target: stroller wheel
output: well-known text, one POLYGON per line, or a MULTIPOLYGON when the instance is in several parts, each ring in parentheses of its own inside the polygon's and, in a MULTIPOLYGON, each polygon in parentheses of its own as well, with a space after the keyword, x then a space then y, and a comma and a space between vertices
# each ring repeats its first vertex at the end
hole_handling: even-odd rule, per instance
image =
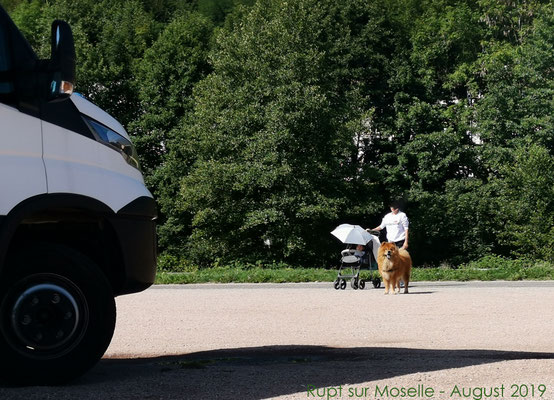
POLYGON ((340 280, 338 277, 334 282, 334 287, 337 291, 339 289, 340 285, 340 280))
POLYGON ((352 278, 351 281, 351 287, 355 290, 359 289, 358 288, 358 279, 356 278, 352 278))
POLYGON ((374 278, 372 282, 374 287, 375 288, 379 288, 381 285, 381 279, 379 278, 375 278, 375 280, 374 278))
POLYGON ((342 279, 340 283, 340 288, 341 290, 345 290, 345 289, 347 285, 346 280, 344 279, 342 279))
POLYGON ((365 288, 365 279, 364 281, 363 279, 359 281, 358 286, 359 289, 362 290, 365 288))

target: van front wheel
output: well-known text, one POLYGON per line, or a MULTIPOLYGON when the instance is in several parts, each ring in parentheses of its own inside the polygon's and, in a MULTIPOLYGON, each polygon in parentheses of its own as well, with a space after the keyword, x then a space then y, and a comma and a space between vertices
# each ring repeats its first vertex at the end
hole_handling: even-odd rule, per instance
POLYGON ((16 254, 7 265, 8 271, 2 278, 0 294, 0 378, 18 384, 56 384, 65 382, 80 376, 100 359, 110 343, 115 327, 115 302, 110 285, 98 267, 84 255, 64 246, 44 244, 16 254))

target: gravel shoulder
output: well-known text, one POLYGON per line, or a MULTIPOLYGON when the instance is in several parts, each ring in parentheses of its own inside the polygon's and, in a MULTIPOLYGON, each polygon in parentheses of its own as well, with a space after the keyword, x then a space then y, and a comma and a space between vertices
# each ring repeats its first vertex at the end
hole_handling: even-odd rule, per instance
POLYGON ((288 284, 250 284, 155 286, 145 292, 118 298, 118 321, 113 341, 103 360, 83 378, 65 387, 19 388, 0 387, 0 398, 5 399, 280 399, 332 398, 441 400, 452 399, 554 399, 554 282, 414 282, 408 295, 383 295, 383 289, 335 291, 330 283, 288 284))

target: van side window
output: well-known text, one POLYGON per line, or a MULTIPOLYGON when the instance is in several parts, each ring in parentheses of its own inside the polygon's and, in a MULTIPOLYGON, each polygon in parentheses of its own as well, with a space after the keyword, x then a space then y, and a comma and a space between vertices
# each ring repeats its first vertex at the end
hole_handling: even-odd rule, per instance
POLYGON ((11 58, 9 49, 8 36, 6 33, 4 26, 0 26, 0 94, 9 94, 13 92, 13 84, 10 80, 9 75, 11 64, 11 58))

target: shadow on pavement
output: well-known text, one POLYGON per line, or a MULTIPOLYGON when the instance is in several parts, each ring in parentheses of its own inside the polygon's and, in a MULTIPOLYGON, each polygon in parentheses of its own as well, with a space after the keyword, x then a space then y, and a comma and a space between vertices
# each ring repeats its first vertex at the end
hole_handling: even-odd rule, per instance
POLYGON ((0 399, 32 399, 37 398, 75 399, 263 399, 302 392, 305 399, 308 385, 318 388, 361 384, 421 372, 429 372, 513 360, 554 359, 554 353, 517 352, 484 350, 429 350, 402 348, 335 348, 316 346, 269 346, 263 347, 229 349, 200 352, 183 355, 133 359, 104 359, 89 373, 77 381, 62 387, 38 387, 10 388, 0 385, 0 399))

